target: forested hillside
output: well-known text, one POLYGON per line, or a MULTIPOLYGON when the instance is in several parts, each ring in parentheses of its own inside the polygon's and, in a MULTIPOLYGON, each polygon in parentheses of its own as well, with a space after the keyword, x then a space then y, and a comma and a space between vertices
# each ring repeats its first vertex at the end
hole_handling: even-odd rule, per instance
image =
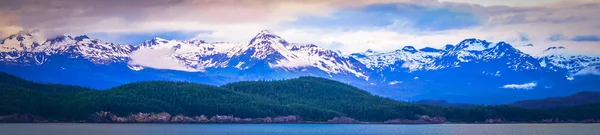
POLYGON ((544 99, 536 100, 527 100, 516 102, 512 104, 514 106, 526 108, 546 108, 565 107, 569 107, 579 105, 598 103, 600 103, 600 92, 586 91, 582 92, 580 92, 575 94, 563 97, 553 97, 544 99))
POLYGON ((407 103, 376 96, 355 87, 336 81, 313 77, 302 77, 294 79, 273 81, 256 81, 231 83, 220 87, 184 82, 152 81, 127 84, 107 90, 95 90, 76 86, 35 83, 2 73, 0 77, 0 116, 8 115, 16 113, 37 115, 52 120, 84 120, 96 112, 109 111, 121 116, 143 112, 166 112, 174 115, 179 114, 190 116, 196 116, 205 115, 209 117, 217 115, 231 115, 242 118, 253 118, 295 115, 300 116, 307 121, 324 121, 337 117, 347 117, 362 121, 379 122, 395 119, 417 119, 421 116, 442 117, 452 122, 481 122, 492 119, 514 122, 539 122, 543 120, 556 118, 567 120, 573 120, 600 119, 600 104, 590 104, 567 108, 541 109, 527 109, 509 106, 476 106, 460 108, 442 107, 407 103))
POLYGON ((382 121, 399 118, 416 119, 418 115, 441 116, 443 115, 439 108, 428 106, 411 104, 375 96, 367 92, 352 86, 336 81, 314 77, 302 77, 295 79, 276 81, 250 82, 245 82, 231 83, 221 87, 229 89, 239 92, 264 96, 268 98, 273 99, 285 104, 290 104, 315 107, 341 114, 347 117, 368 121, 382 121))

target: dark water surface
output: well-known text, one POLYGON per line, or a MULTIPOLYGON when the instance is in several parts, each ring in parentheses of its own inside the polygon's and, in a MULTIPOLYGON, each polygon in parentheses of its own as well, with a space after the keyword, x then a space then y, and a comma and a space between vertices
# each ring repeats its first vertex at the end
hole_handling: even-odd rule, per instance
POLYGON ((0 135, 600 135, 600 124, 448 124, 426 125, 392 125, 370 124, 365 125, 357 124, 350 124, 346 125, 342 124, 88 124, 46 123, 41 123, 37 124, 0 124, 0 135))

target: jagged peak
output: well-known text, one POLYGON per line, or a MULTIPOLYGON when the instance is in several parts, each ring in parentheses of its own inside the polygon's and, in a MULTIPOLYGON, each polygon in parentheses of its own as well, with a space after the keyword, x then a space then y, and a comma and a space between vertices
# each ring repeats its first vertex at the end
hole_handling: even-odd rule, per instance
POLYGON ((460 44, 467 43, 482 42, 488 42, 486 40, 474 38, 466 38, 468 39, 464 39, 464 40, 460 42, 460 44))
POLYGON ((512 47, 512 45, 510 45, 510 44, 503 41, 499 42, 495 45, 498 47, 498 46, 501 47, 512 47))
POLYGON ((418 52, 413 46, 404 46, 402 49, 402 51, 413 53, 418 52))
POLYGON ((280 38, 280 37, 269 30, 265 30, 267 29, 263 30, 262 30, 258 33, 257 34, 255 37, 255 38, 259 37, 257 38, 280 38))
POLYGON ((292 44, 293 46, 291 48, 292 51, 301 50, 299 49, 306 48, 318 48, 318 46, 314 44, 292 44))
POLYGON ((12 34, 6 37, 2 37, 1 40, 10 39, 8 40, 16 39, 18 41, 22 41, 26 39, 30 39, 33 38, 34 35, 31 32, 27 31, 20 31, 14 34, 12 34))
POLYGON ((55 36, 53 37, 48 39, 48 41, 51 41, 51 43, 64 42, 62 41, 70 40, 74 40, 72 36, 64 34, 62 35, 55 36))
POLYGON ((567 52, 567 48, 563 46, 551 46, 553 47, 549 47, 542 52, 541 55, 542 56, 559 55, 571 55, 573 54, 568 54, 567 52))
POLYGON ((259 34, 272 34, 272 32, 271 31, 267 29, 264 29, 260 31, 259 34))
POLYGON ((488 45, 492 43, 485 40, 474 38, 467 38, 469 39, 465 39, 462 41, 457 45, 455 46, 470 45, 468 44, 482 43, 484 45, 488 45))
POLYGON ((442 52, 445 50, 442 50, 430 47, 426 47, 419 49, 419 51, 426 52, 442 52))
POLYGON ((369 53, 375 53, 375 51, 371 49, 367 49, 366 52, 369 53))
POLYGON ((159 37, 155 37, 150 40, 161 41, 167 41, 169 40, 165 39, 159 37))
POLYGON ((474 38, 470 38, 462 41, 451 50, 460 50, 477 51, 481 51, 490 48, 492 48, 496 45, 491 42, 487 42, 489 41, 474 38))
POLYGON ((281 38, 281 37, 273 33, 269 30, 262 30, 251 40, 249 44, 251 45, 260 43, 265 42, 278 42, 285 46, 289 45, 289 43, 281 38))
POLYGON ((185 42, 193 44, 201 44, 208 43, 206 41, 199 39, 192 39, 184 41, 185 42))
POLYGON ((10 35, 6 37, 2 37, 0 40, 0 52, 15 51, 26 51, 31 49, 36 46, 39 46, 39 44, 36 40, 40 40, 38 35, 33 35, 37 33, 31 33, 27 31, 20 31, 20 32, 10 35))
POLYGON ((81 36, 76 36, 74 39, 78 41, 81 41, 85 39, 91 39, 86 35, 79 35, 81 36))
POLYGON ((46 40, 49 41, 52 43, 64 42, 67 41, 72 40, 74 42, 78 42, 86 40, 86 39, 94 43, 98 43, 102 42, 102 41, 98 39, 90 38, 89 36, 85 35, 73 36, 65 34, 61 35, 55 36, 46 40))
POLYGON ((290 52, 290 43, 284 40, 270 31, 264 30, 260 32, 253 38, 250 41, 247 45, 241 45, 234 47, 234 56, 241 55, 250 55, 251 58, 258 59, 264 59, 271 55, 279 55, 275 57, 278 57, 285 59, 289 59, 298 58, 294 54, 290 52))
POLYGON ((170 41, 159 37, 155 37, 149 40, 146 40, 141 44, 139 46, 149 47, 152 46, 157 45, 161 43, 167 43, 170 41))
POLYGON ((553 46, 551 47, 550 47, 545 50, 544 51, 544 52, 552 50, 560 50, 567 49, 563 46, 553 46))
POLYGON ((454 45, 448 44, 446 45, 442 48, 442 49, 447 51, 455 47, 454 45))
POLYGON ((306 47, 312 47, 310 48, 315 47, 319 47, 317 45, 313 44, 306 44, 301 46, 306 47))
POLYGON ((497 42, 499 43, 495 44, 494 48, 498 49, 496 50, 512 51, 514 50, 515 51, 520 52, 519 50, 515 48, 510 44, 503 41, 500 41, 502 42, 497 42))

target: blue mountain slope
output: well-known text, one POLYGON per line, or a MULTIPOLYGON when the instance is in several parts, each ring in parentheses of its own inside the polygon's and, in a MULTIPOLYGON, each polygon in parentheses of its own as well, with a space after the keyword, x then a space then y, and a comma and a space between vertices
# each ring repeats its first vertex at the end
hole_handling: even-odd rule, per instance
MULTIPOLYGON (((562 96, 582 91, 597 91, 600 86, 600 77, 583 71, 600 69, 600 58, 591 56, 575 55, 566 55, 559 52, 565 47, 549 48, 544 56, 534 56, 525 53, 504 42, 494 43, 477 39, 467 39, 455 45, 449 45, 439 49, 427 47, 419 49, 409 46, 390 52, 379 52, 371 51, 346 55, 311 44, 299 44, 291 43, 269 31, 263 30, 247 43, 206 42, 201 40, 178 41, 155 38, 136 46, 107 43, 85 36, 61 36, 49 39, 42 43, 34 42, 31 34, 21 33, 0 40, 0 71, 7 72, 29 80, 43 82, 79 85, 96 88, 105 89, 126 83, 148 80, 170 80, 195 82, 213 85, 220 85, 231 82, 251 80, 272 80, 308 76, 315 76, 329 78, 354 85, 377 95, 402 100, 440 99, 455 102, 486 104, 509 103, 519 100, 544 98, 554 96, 562 96), (181 64, 179 68, 157 68, 147 63, 136 63, 134 53, 141 51, 167 51, 167 53, 151 53, 155 58, 181 64), (178 69, 191 69, 183 71, 178 69)), ((151 64, 160 64, 165 61, 157 61, 151 64)))

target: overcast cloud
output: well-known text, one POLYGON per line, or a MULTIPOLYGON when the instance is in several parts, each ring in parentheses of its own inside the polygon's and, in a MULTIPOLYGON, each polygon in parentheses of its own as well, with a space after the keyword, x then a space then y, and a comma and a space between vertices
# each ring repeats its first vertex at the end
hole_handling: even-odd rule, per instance
MULTIPOLYGON (((2 0, 0 5, 0 34, 4 36, 23 30, 36 30, 45 35, 70 34, 75 35, 97 33, 108 35, 130 35, 138 33, 153 33, 174 32, 199 33, 194 37, 210 41, 246 42, 262 29, 269 29, 291 42, 306 43, 313 43, 326 48, 341 51, 346 54, 371 49, 378 51, 391 51, 410 44, 418 48, 427 46, 441 47, 447 44, 455 44, 466 38, 479 38, 495 42, 506 41, 516 46, 531 44, 535 47, 520 47, 521 50, 534 54, 550 46, 566 46, 574 53, 600 55, 600 43, 597 39, 600 35, 600 0, 507 0, 503 1, 491 0, 466 1, 462 0, 445 0, 441 1, 429 0, 101 0, 2 0), (557 40, 547 40, 558 34, 565 39, 557 40)), ((113 38, 118 42, 124 38, 113 38)))

